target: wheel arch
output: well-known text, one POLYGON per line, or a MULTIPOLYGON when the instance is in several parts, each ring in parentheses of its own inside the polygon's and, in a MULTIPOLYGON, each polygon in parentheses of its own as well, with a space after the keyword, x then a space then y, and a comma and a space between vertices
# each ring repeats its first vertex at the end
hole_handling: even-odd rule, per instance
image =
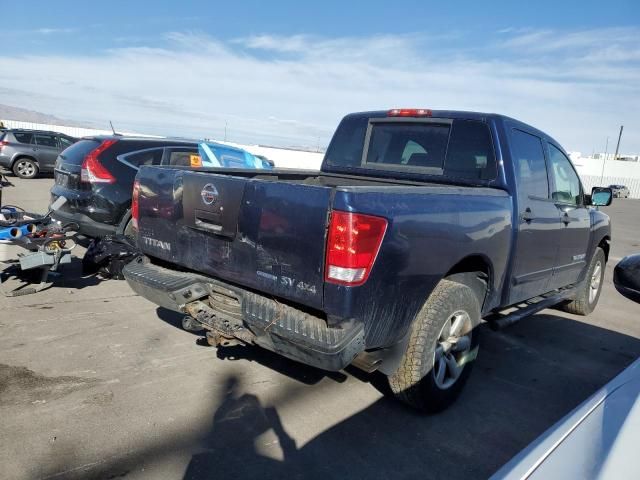
MULTIPOLYGON (((470 254, 461 259, 448 270, 441 280, 450 280, 470 287, 474 292, 480 304, 481 316, 484 314, 484 307, 490 303, 487 300, 493 284, 493 267, 491 262, 485 255, 479 254, 470 254)), ((389 347, 382 349, 379 354, 382 362, 378 369, 385 375, 391 375, 395 373, 400 365, 402 357, 407 347, 413 327, 409 326, 408 330, 400 341, 389 347)), ((412 325, 418 317, 416 316, 412 321, 412 325)), ((428 295, 424 302, 428 301, 428 295)))
POLYGON ((37 159, 33 156, 28 154, 22 153, 17 153, 13 158, 11 162, 10 167, 12 169, 16 162, 21 159, 27 159, 32 161, 35 162, 38 167, 39 167, 39 163, 37 159))
POLYGON ((480 303, 482 313, 484 313, 484 308, 487 303, 489 292, 493 291, 493 267, 491 262, 485 255, 477 254, 473 254, 465 257, 459 261, 445 274, 444 278, 462 283, 473 289, 480 303))
POLYGON ((607 234, 598 242, 597 246, 601 248, 604 252, 605 256, 605 261, 608 262, 610 249, 610 238, 607 234))
POLYGON ((126 210, 121 219, 116 230, 117 235, 118 234, 124 234, 124 232, 128 223, 131 219, 132 215, 131 214, 131 210, 130 208, 126 210))

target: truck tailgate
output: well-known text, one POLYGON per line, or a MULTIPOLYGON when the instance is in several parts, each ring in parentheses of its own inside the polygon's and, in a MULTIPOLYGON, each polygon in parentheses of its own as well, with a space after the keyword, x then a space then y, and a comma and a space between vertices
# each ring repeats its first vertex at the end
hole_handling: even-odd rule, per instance
POLYGON ((151 167, 142 167, 138 174, 139 188, 139 241, 141 249, 148 255, 237 284, 320 309, 322 305, 325 233, 332 189, 328 187, 276 182, 229 175, 151 167))

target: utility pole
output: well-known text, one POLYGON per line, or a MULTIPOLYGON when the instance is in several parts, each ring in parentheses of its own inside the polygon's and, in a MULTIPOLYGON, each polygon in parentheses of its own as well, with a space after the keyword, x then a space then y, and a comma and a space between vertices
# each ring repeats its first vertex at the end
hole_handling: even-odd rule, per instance
POLYGON ((224 137, 224 141, 228 140, 227 139, 227 121, 225 121, 224 137))
POLYGON ((606 140, 606 144, 604 157, 603 160, 601 173, 600 186, 602 186, 604 174, 605 164, 607 156, 608 148, 608 143, 609 137, 607 136, 606 140))
POLYGON ((623 131, 623 126, 620 127, 619 135, 615 152, 614 156, 614 160, 617 160, 618 152, 619 154, 619 149, 621 138, 623 131))

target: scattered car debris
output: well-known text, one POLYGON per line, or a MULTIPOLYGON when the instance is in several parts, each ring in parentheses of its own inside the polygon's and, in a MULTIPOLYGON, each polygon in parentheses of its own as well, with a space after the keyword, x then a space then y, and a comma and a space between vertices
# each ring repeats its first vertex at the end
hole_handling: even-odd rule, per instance
POLYGON ((102 238, 97 238, 92 240, 82 260, 82 266, 83 274, 97 274, 105 278, 124 280, 122 270, 125 265, 141 254, 132 239, 124 235, 108 235, 102 238))
POLYGON ((21 208, 13 206, 0 207, 2 214, 0 221, 0 262, 7 265, 0 274, 0 290, 4 296, 20 296, 36 293, 51 286, 50 272, 58 272, 60 265, 71 263, 71 251, 76 247, 76 237, 78 228, 76 224, 59 225, 51 220, 51 213, 59 208, 66 202, 66 197, 61 197, 51 205, 51 210, 44 216, 31 214, 27 215, 21 208), (18 286, 13 288, 6 288, 7 280, 12 277, 19 280, 18 286), (23 274, 29 272, 28 276, 23 274))

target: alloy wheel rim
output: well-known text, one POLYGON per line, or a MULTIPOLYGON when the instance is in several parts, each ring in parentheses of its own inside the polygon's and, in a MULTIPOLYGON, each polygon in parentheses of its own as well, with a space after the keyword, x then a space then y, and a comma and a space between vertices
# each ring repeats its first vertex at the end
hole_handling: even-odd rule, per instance
POLYGON ((31 176, 35 172, 35 168, 34 167, 31 163, 27 162, 19 162, 18 167, 17 169, 20 174, 26 176, 31 176))
POLYGON ((600 261, 598 261, 595 266, 590 280, 589 299, 589 303, 593 303, 599 291, 601 282, 602 270, 602 265, 600 261))
POLYGON ((472 325, 470 316, 466 311, 460 310, 452 314, 447 320, 443 326, 439 335, 435 352, 432 372, 435 384, 441 389, 444 390, 449 388, 456 383, 464 368, 465 360, 470 352, 471 346, 472 325))

